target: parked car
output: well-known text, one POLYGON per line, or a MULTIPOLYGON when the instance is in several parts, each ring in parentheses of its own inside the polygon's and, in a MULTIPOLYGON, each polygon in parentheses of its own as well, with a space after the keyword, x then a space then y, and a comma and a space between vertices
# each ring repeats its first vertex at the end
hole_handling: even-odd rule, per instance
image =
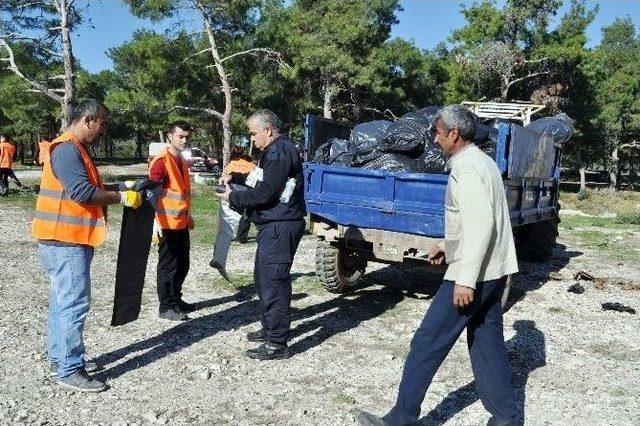
MULTIPOLYGON (((222 162, 208 154, 203 150, 197 147, 191 147, 183 152, 183 157, 188 162, 191 173, 211 173, 219 176, 222 171, 222 162)), ((149 146, 149 152, 148 161, 150 161, 167 145, 162 143, 151 143, 149 146)))

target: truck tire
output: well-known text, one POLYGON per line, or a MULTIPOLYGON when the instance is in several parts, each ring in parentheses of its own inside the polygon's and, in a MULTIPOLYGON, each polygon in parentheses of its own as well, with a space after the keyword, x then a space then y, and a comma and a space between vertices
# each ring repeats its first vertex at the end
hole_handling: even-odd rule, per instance
POLYGON ((343 293, 347 291, 357 283, 364 274, 367 262, 361 259, 356 255, 343 248, 335 247, 322 240, 319 240, 316 247, 316 274, 322 286, 328 291, 334 293, 343 293))
POLYGON ((517 255, 520 260, 532 262, 543 262, 548 260, 552 257, 558 235, 558 225, 560 221, 557 213, 553 218, 538 222, 521 226, 515 229, 514 236, 516 245, 517 255))

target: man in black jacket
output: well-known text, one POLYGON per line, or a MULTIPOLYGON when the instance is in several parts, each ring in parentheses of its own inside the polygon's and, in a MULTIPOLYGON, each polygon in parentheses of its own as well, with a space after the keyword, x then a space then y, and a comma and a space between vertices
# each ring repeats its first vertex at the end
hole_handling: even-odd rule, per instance
POLYGON ((281 135, 282 121, 270 110, 260 110, 252 115, 247 121, 251 141, 255 147, 261 150, 258 167, 251 172, 246 180, 247 191, 231 191, 228 185, 225 194, 216 194, 229 202, 234 208, 246 209, 249 220, 256 224, 258 230, 257 241, 258 245, 254 265, 254 285, 262 307, 261 329, 247 334, 249 341, 264 342, 258 348, 247 351, 246 355, 255 359, 268 360, 289 358, 287 342, 290 326, 290 307, 292 290, 290 272, 293 259, 305 227, 305 208, 303 194, 302 164, 298 150, 286 135, 281 135))

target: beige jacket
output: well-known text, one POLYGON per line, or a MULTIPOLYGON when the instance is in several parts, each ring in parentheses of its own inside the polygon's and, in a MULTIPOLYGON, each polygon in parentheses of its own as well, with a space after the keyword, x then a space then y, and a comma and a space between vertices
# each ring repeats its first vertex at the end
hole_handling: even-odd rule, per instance
POLYGON ((445 203, 445 232, 444 249, 448 266, 445 279, 467 287, 475 288, 477 282, 492 280, 518 272, 518 267, 508 207, 502 177, 494 161, 472 143, 454 155, 449 159, 451 172, 448 182, 445 203))

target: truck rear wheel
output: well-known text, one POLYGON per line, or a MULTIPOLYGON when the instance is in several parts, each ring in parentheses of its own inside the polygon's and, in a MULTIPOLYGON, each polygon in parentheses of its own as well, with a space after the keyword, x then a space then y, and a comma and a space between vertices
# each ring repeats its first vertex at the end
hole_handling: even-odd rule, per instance
POLYGON ((553 218, 519 227, 514 230, 514 236, 518 258, 525 261, 536 262, 543 262, 548 260, 552 257, 558 235, 559 216, 557 214, 553 218))
POLYGON ((364 274, 367 262, 363 260, 356 254, 341 247, 335 247, 322 240, 319 240, 316 249, 316 274, 321 284, 327 291, 335 293, 342 293, 347 291, 357 283, 364 274))

